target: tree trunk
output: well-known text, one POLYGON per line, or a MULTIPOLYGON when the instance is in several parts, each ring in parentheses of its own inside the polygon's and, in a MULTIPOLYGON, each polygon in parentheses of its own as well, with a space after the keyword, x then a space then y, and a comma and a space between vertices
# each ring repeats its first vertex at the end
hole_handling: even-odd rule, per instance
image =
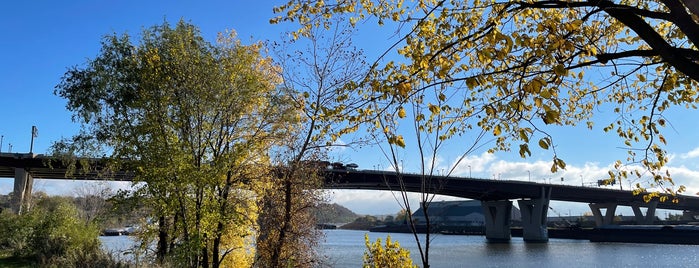
POLYGON ((221 257, 219 256, 220 249, 220 245, 224 230, 224 222, 227 218, 227 210, 228 198, 232 182, 232 173, 230 170, 227 172, 226 181, 224 187, 220 193, 221 207, 220 205, 219 218, 212 248, 213 250, 212 259, 212 267, 217 268, 221 265, 220 264, 225 256, 221 257))
POLYGON ((160 216, 158 220, 159 226, 158 238, 158 242, 156 254, 157 262, 162 264, 164 260, 168 250, 168 234, 167 229, 166 220, 164 216, 160 216))
POLYGON ((288 177, 284 179, 286 179, 284 192, 285 190, 285 206, 283 222, 282 227, 280 231, 279 237, 277 245, 273 250, 272 259, 272 267, 279 267, 280 263, 279 259, 283 248, 285 244, 286 235, 289 227, 292 215, 291 216, 292 204, 292 195, 291 182, 288 177))
POLYGON ((208 244, 207 239, 208 239, 206 233, 205 235, 204 233, 203 240, 205 244, 202 248, 201 251, 201 267, 210 267, 209 256, 208 248, 208 244))

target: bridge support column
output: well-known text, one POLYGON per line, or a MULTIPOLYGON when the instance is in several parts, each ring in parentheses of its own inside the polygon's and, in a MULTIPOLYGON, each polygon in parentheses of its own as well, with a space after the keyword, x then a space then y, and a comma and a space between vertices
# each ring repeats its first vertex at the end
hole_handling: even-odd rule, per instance
POLYGON ((29 208, 31 200, 32 191, 33 183, 33 178, 29 172, 23 168, 15 168, 15 176, 13 193, 11 202, 13 211, 18 214, 21 214, 24 210, 29 208))
POLYGON ((612 224, 615 216, 614 214, 617 206, 617 204, 611 203, 597 204, 599 203, 592 203, 588 205, 590 207, 595 220, 596 226, 599 227, 604 225, 608 225, 612 224), (604 217, 602 214, 601 209, 606 209, 604 217))
POLYGON ((541 197, 535 199, 523 200, 518 200, 519 208, 522 216, 523 240, 527 242, 548 242, 547 218, 547 214, 549 206, 551 191, 551 187, 541 187, 541 197))
POLYGON ((511 220, 512 202, 508 200, 499 200, 497 201, 482 201, 481 204, 483 209, 485 220, 485 227, 486 239, 490 242, 505 242, 509 241, 511 237, 510 224, 511 220))
POLYGON ((658 204, 658 200, 652 200, 647 203, 643 202, 633 203, 631 206, 635 215, 635 219, 637 224, 652 224, 655 219, 655 214, 656 208, 658 204), (647 207, 646 214, 645 217, 641 211, 640 207, 647 207))

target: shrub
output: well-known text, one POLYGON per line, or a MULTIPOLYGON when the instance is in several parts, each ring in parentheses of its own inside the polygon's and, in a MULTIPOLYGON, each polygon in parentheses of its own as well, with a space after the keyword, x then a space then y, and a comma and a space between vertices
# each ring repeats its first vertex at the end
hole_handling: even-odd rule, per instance
POLYGON ((13 256, 34 260, 38 264, 47 267, 116 267, 121 266, 101 250, 98 227, 94 223, 81 221, 76 207, 67 199, 59 197, 47 197, 41 199, 32 209, 21 215, 15 215, 8 213, 4 214, 0 223, 0 246, 3 250, 12 252, 13 256))
POLYGON ((381 238, 377 238, 376 242, 370 243, 368 235, 365 235, 365 244, 368 250, 364 252, 363 263, 363 267, 368 268, 372 267, 379 268, 407 268, 418 267, 411 262, 410 253, 407 249, 401 248, 399 243, 395 241, 391 241, 390 235, 387 236, 385 246, 381 244, 381 238))

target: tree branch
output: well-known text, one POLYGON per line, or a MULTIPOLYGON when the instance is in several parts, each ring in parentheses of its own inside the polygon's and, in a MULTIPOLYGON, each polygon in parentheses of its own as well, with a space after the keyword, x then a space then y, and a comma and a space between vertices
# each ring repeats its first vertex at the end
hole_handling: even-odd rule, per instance
POLYGON ((685 57, 682 57, 676 54, 676 49, 671 45, 660 35, 644 20, 636 14, 624 9, 617 9, 617 5, 608 0, 595 1, 598 7, 602 8, 605 12, 619 21, 631 29, 642 39, 668 63, 687 76, 696 81, 699 81, 699 65, 685 57))
POLYGON ((673 19, 671 20, 687 37, 693 44, 698 45, 699 43, 699 25, 694 21, 692 17, 687 11, 687 9, 680 0, 660 0, 670 9, 670 13, 673 19))
MULTIPOLYGON (((530 3, 526 2, 517 2, 518 5, 524 8, 538 8, 542 9, 547 8, 554 8, 558 9, 565 8, 598 7, 595 3, 591 2, 579 2, 557 1, 539 1, 530 3)), ((672 14, 665 12, 660 12, 637 8, 632 6, 625 5, 621 5, 612 3, 615 8, 622 9, 633 13, 640 16, 645 17, 659 19, 663 20, 674 21, 672 14)))
POLYGON ((611 60, 630 57, 648 57, 659 56, 658 52, 654 50, 631 50, 615 53, 601 53, 596 56, 600 63, 606 63, 611 60))

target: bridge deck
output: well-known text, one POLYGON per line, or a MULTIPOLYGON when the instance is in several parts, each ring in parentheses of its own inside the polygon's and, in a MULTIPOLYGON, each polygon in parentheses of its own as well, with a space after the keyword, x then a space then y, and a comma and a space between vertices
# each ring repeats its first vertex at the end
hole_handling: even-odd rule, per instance
POLYGON ((0 153, 0 178, 14 178, 15 174, 15 167, 21 167, 26 169, 31 172, 33 178, 46 179, 63 179, 86 180, 102 180, 125 181, 130 181, 132 176, 131 172, 119 171, 113 173, 105 174, 100 174, 100 167, 104 160, 102 159, 85 159, 91 163, 91 170, 83 170, 80 162, 76 162, 74 167, 75 171, 69 176, 66 175, 68 168, 65 162, 53 157, 49 157, 41 155, 4 153, 0 153))
MULTIPOLYGON (((435 176, 428 180, 426 185, 430 192, 444 195, 482 200, 497 200, 531 198, 536 198, 541 196, 542 187, 551 187, 551 200, 588 203, 613 203, 621 205, 630 205, 636 203, 643 202, 643 195, 633 195, 631 191, 626 191, 594 187, 548 184, 520 181, 497 180, 435 176)), ((67 167, 60 161, 54 158, 37 155, 0 153, 0 178, 14 178, 14 167, 22 167, 28 169, 34 178, 47 179, 107 180, 130 181, 134 175, 130 172, 121 171, 107 175, 100 174, 96 171, 86 172, 75 172, 70 177, 66 176, 67 167)), ((401 190, 401 183, 406 191, 420 192, 423 185, 422 176, 415 174, 398 174, 394 172, 362 170, 328 169, 326 175, 326 188, 339 189, 401 190), (402 183, 398 179, 400 175, 402 183)), ((695 196, 677 195, 678 203, 668 202, 660 202, 656 207, 663 209, 686 210, 699 210, 699 197, 695 196)), ((102 159, 88 159, 98 166, 102 159)), ((76 169, 81 170, 79 164, 76 169)))
MULTIPOLYGON (((630 191, 626 191, 595 187, 587 187, 566 185, 546 184, 522 181, 496 180, 485 179, 445 177, 435 176, 428 183, 431 187, 431 192, 446 195, 481 200, 496 200, 530 198, 536 198, 541 196, 542 187, 551 187, 551 200, 588 203, 615 203, 621 205, 627 205, 643 202, 643 194, 635 195, 630 191)), ((401 190, 397 174, 393 172, 371 171, 336 170, 330 172, 328 188, 341 189, 401 190)), ((677 195, 677 203, 669 202, 660 202, 656 208, 682 210, 699 210, 699 197, 693 196, 677 195)), ((420 175, 412 174, 402 174, 404 189, 411 192, 420 192, 423 184, 420 175)))

